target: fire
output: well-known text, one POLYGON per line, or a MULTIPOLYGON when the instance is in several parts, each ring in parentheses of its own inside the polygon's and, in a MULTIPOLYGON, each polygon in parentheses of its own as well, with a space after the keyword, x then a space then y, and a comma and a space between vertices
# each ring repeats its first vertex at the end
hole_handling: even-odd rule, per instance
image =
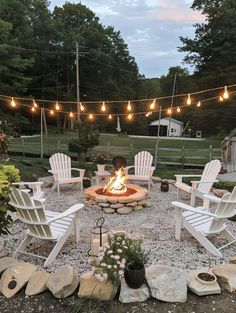
POLYGON ((126 192, 127 190, 127 188, 125 184, 126 177, 124 173, 123 167, 117 171, 115 172, 115 176, 111 177, 110 180, 107 185, 106 184, 103 190, 104 194, 106 192, 114 194, 121 194, 126 192))

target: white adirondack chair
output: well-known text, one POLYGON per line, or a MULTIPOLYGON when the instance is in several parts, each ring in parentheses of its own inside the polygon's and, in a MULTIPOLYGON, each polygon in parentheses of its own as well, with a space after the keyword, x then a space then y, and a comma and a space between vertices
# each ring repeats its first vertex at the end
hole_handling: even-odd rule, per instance
POLYGON ((175 175, 176 177, 176 181, 175 186, 177 189, 177 199, 179 199, 179 191, 181 190, 190 193, 191 195, 190 205, 195 206, 196 197, 200 198, 204 200, 203 206, 209 206, 209 201, 203 197, 205 194, 209 194, 210 191, 212 187, 213 183, 218 182, 217 177, 219 173, 221 168, 221 164, 219 160, 212 160, 206 164, 203 172, 202 175, 175 175), (192 186, 190 186, 182 181, 184 177, 200 178, 200 180, 195 180, 191 181, 192 186))
POLYGON ((148 186, 148 190, 150 190, 151 181, 153 173, 155 169, 156 168, 152 166, 153 158, 152 154, 147 151, 142 151, 135 155, 134 161, 135 165, 126 167, 124 169, 127 180, 133 180, 138 181, 147 182, 148 186), (127 172, 132 168, 134 168, 134 174, 132 175, 127 172))
POLYGON ((75 230, 76 242, 78 243, 80 235, 79 224, 79 211, 85 206, 82 204, 77 204, 71 207, 62 213, 45 210, 43 203, 30 197, 28 193, 20 190, 14 187, 10 195, 10 200, 9 204, 16 208, 20 220, 25 223, 28 228, 26 238, 21 243, 12 256, 16 257, 20 253, 26 254, 45 259, 44 267, 50 265, 54 260, 70 234, 75 230), (48 257, 41 256, 26 252, 25 250, 33 238, 56 241, 55 245, 48 257))
POLYGON ((207 209, 209 208, 199 207, 195 208, 180 202, 175 201, 171 203, 175 206, 176 214, 176 225, 175 238, 180 241, 181 231, 182 227, 186 228, 201 245, 211 253, 216 256, 222 257, 221 249, 235 242, 236 238, 233 234, 226 229, 226 223, 228 218, 234 216, 236 213, 236 188, 235 186, 232 193, 225 194, 220 200, 216 209, 213 214, 207 209), (221 233, 229 242, 221 247, 217 247, 210 242, 207 236, 212 234, 216 234, 221 233))
POLYGON ((57 153, 52 155, 49 159, 50 167, 51 165, 51 170, 48 171, 53 174, 54 182, 54 184, 52 188, 52 192, 57 186, 58 196, 60 195, 60 185, 67 184, 71 184, 80 183, 81 189, 82 192, 83 188, 83 179, 85 171, 84 169, 72 168, 71 167, 71 158, 68 156, 64 154, 60 153, 57 153), (72 170, 77 171, 79 171, 80 176, 76 177, 72 177, 72 170))
POLYGON ((24 191, 30 191, 30 190, 26 188, 28 188, 32 189, 33 194, 32 195, 33 198, 37 200, 41 200, 44 199, 44 193, 41 188, 43 184, 43 182, 36 181, 38 182, 15 182, 11 184, 14 186, 19 186, 20 189, 24 191))

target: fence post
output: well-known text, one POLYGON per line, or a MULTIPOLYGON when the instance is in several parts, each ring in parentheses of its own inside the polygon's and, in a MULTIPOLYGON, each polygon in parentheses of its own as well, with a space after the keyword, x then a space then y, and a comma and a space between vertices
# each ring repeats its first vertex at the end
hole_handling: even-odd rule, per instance
POLYGON ((210 162, 212 159, 212 154, 213 152, 212 145, 210 145, 209 150, 209 158, 210 162))
POLYGON ((110 143, 108 141, 107 146, 107 151, 108 159, 110 159, 110 143))
POLYGON ((22 146, 23 150, 23 152, 22 150, 24 159, 25 157, 25 145, 24 138, 22 138, 22 140, 21 138, 22 143, 23 148, 22 146))
POLYGON ((155 151, 154 162, 156 168, 157 166, 158 158, 157 154, 158 156, 158 147, 156 143, 155 145, 155 151))
POLYGON ((130 160, 132 160, 133 150, 133 144, 131 142, 130 147, 130 160))
POLYGON ((182 151, 181 156, 181 164, 182 168, 184 168, 185 156, 185 148, 183 144, 182 149, 181 153, 182 151))
POLYGON ((58 140, 58 152, 60 152, 60 140, 58 140))

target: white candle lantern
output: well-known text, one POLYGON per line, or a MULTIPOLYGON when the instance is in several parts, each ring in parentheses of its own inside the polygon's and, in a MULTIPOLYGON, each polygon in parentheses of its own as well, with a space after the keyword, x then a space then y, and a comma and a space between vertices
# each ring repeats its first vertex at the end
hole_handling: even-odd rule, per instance
POLYGON ((98 219, 96 223, 96 227, 94 227, 91 231, 91 244, 90 242, 91 248, 89 254, 92 256, 97 257, 99 252, 99 248, 104 246, 104 244, 108 242, 108 229, 105 227, 103 227, 105 221, 104 217, 102 217, 98 219))

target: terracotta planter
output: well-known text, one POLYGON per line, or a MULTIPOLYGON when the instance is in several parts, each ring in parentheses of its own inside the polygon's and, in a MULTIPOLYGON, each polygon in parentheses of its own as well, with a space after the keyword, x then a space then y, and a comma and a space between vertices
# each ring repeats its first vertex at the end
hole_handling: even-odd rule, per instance
POLYGON ((145 267, 144 267, 139 270, 135 270, 125 269, 124 273, 124 277, 126 282, 129 287, 133 289, 137 289, 141 287, 145 280, 145 267))
POLYGON ((105 169, 105 164, 97 164, 97 167, 98 173, 103 173, 105 169))
POLYGON ((209 285, 215 283, 217 280, 216 276, 214 274, 205 272, 201 272, 196 275, 196 279, 201 283, 207 285, 209 285))

